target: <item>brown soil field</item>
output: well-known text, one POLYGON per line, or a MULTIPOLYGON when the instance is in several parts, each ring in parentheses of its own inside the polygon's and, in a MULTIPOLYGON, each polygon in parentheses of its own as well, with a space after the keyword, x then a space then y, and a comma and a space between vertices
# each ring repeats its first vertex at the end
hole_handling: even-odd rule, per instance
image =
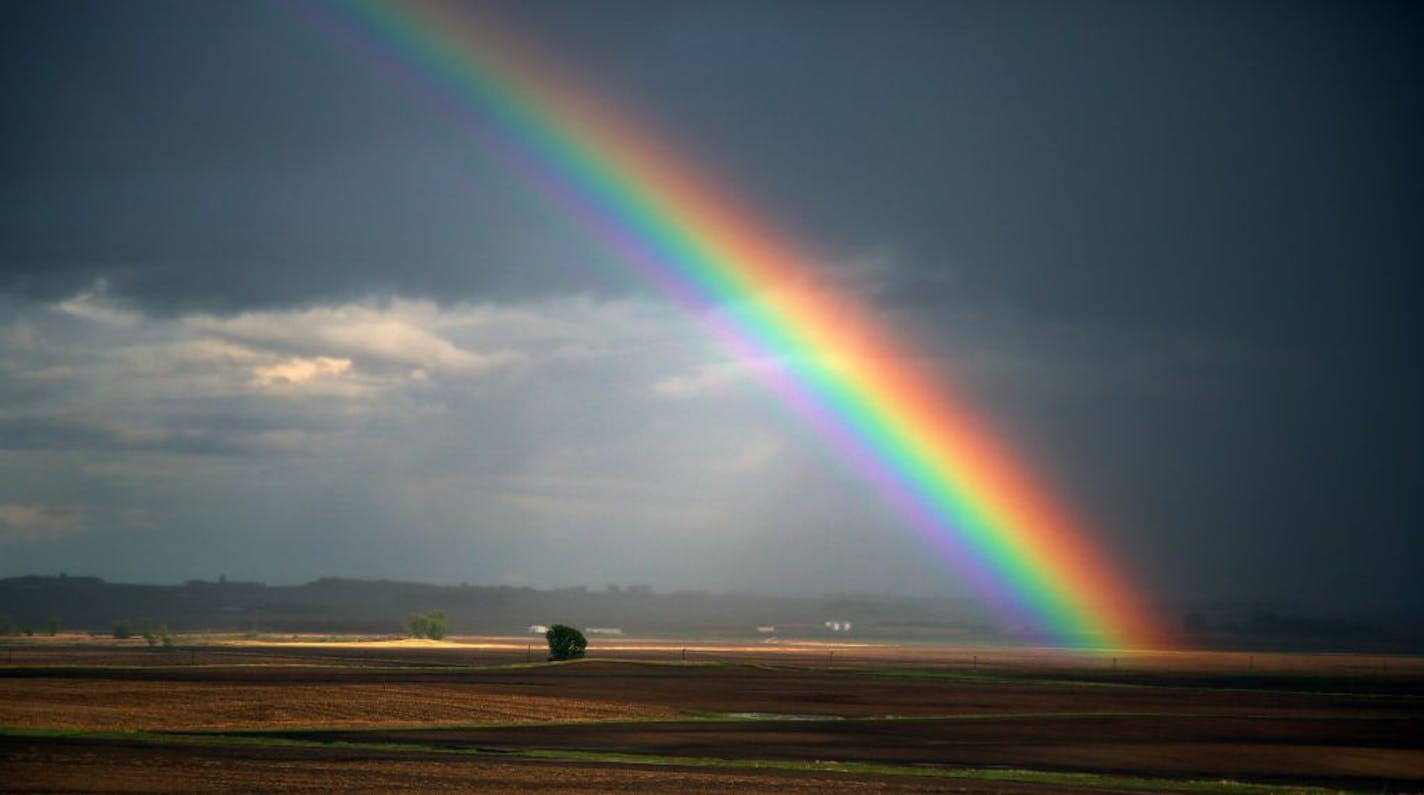
MULTIPOLYGON (((1016 717, 974 719, 710 722, 632 724, 393 732, 372 731, 343 735, 348 741, 401 742, 502 751, 531 748, 644 753, 672 756, 738 758, 754 748, 758 758, 811 761, 827 759, 907 765, 948 765, 1126 773, 1155 777, 1225 778, 1264 781, 1309 782, 1370 789, 1373 781, 1424 783, 1419 722, 1361 720, 1345 724, 1309 719, 1150 716, 1016 717)), ((306 736, 333 741, 341 738, 313 733, 306 736)))
MULTIPOLYGON (((746 769, 704 769, 671 765, 658 767, 587 763, 524 761, 505 762, 403 752, 385 753, 337 749, 225 748, 204 747, 176 749, 154 746, 61 742, 17 742, 0 736, 0 770, 5 792, 168 793, 215 792, 435 792, 466 791, 495 793, 566 792, 730 793, 919 792, 987 793, 1008 791, 1002 786, 943 779, 746 769)), ((1063 791, 1058 787, 1021 784, 1011 791, 1031 793, 1063 791)))
POLYGON ((600 699, 508 692, 492 687, 449 682, 320 684, 308 682, 256 683, 238 679, 201 681, 109 681, 97 686, 70 679, 0 680, 0 725, 9 727, 108 730, 185 730, 335 726, 409 726, 435 724, 549 722, 668 719, 680 714, 671 708, 600 699))
POLYGON ((0 789, 36 791, 431 789, 529 790, 551 781, 597 791, 656 790, 936 789, 942 791, 1093 791, 1096 780, 999 782, 826 771, 815 763, 889 765, 896 772, 1012 769, 1146 778, 1134 788, 1149 792, 1184 779, 1390 791, 1424 791, 1424 661, 1410 657, 1171 652, 1087 656, 1054 650, 810 644, 763 645, 623 639, 591 648, 591 659, 570 664, 522 664, 532 654, 527 638, 460 639, 452 643, 215 642, 166 652, 102 642, 28 644, 0 650, 0 753, 0 789), (670 757, 671 767, 608 761, 610 753, 670 757), (78 730, 207 734, 73 736, 78 730), (759 760, 805 769, 754 770, 759 760), (519 757, 532 751, 566 756, 564 761, 519 757), (234 746, 277 739, 299 746, 234 746), (732 768, 706 769, 684 760, 714 761, 732 768))

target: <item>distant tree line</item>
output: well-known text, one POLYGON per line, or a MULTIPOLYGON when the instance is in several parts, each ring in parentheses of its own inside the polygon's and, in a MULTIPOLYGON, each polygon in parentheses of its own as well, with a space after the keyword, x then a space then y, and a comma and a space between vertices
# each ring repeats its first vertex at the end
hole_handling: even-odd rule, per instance
MULTIPOLYGON (((36 633, 34 629, 17 621, 11 616, 7 614, 0 614, 0 636, 16 636, 21 635, 32 636, 36 633)), ((46 624, 48 635, 53 636, 57 635, 61 625, 60 617, 51 615, 46 624)))

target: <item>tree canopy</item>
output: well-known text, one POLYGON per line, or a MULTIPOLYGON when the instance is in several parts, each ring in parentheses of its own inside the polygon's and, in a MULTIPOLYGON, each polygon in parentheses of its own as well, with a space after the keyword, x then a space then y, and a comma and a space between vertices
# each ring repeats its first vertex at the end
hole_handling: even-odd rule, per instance
POLYGON ((448 633, 449 627, 449 619, 443 610, 433 610, 426 614, 416 613, 409 616, 407 620, 407 628, 410 635, 417 638, 429 638, 435 640, 443 639, 448 633))
POLYGON ((556 624, 549 627, 545 634, 549 649, 549 661, 557 661, 581 658, 585 653, 587 641, 583 633, 577 629, 563 624, 556 624))

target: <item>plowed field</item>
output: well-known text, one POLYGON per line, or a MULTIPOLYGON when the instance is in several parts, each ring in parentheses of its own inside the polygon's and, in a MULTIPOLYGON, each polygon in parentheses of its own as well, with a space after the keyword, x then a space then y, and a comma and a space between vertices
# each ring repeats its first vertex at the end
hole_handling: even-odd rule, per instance
POLYGON ((15 648, 0 663, 0 790, 163 791, 469 789, 519 791, 568 786, 595 791, 853 790, 1028 791, 1164 791, 1186 787, 1315 786, 1382 791, 1424 791, 1424 672, 1418 659, 1309 656, 1178 655, 1103 660, 1037 650, 982 650, 876 647, 828 649, 698 646, 685 665, 678 645, 630 642, 575 664, 525 665, 518 643, 459 646, 238 644, 167 653, 94 644, 15 648))

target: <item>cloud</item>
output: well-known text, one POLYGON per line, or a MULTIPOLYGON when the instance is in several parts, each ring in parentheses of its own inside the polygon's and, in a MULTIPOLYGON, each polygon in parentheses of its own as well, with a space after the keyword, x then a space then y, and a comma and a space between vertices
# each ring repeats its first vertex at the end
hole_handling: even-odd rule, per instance
POLYGON ((74 534, 83 531, 85 524, 85 509, 79 505, 52 506, 40 504, 0 504, 0 541, 41 541, 74 534))
POLYGON ((740 450, 712 464, 713 469, 729 473, 755 473, 764 471, 775 465, 783 454, 785 447, 785 441, 779 438, 753 439, 740 450))
POLYGON ((673 399, 690 398, 727 391, 745 380, 753 368, 742 362, 715 362, 698 368, 694 371, 670 375, 655 381, 650 388, 652 393, 659 397, 673 399))
POLYGON ((253 370, 253 383, 259 387, 276 388, 311 386, 316 383, 335 381, 348 372, 352 366, 351 359, 320 356, 307 358, 293 357, 272 365, 260 366, 253 370))
POLYGON ((88 288, 71 297, 54 304, 59 311, 73 316, 101 324, 128 327, 136 326, 142 322, 143 317, 140 312, 123 306, 112 297, 108 280, 101 277, 88 288))
POLYGON ((53 366, 40 369, 20 372, 17 377, 33 382, 46 383, 67 381, 74 377, 74 371, 71 367, 63 366, 53 366))
POLYGON ((26 358, 34 355, 43 350, 44 346, 41 335, 37 332, 34 323, 22 317, 14 320, 0 332, 0 354, 7 358, 26 358))
MULTIPOLYGON (((101 286, 50 304, 0 303, 0 310, 16 316, 6 327, 9 356, 0 351, 0 449, 35 452, 69 450, 118 455, 262 456, 283 459, 373 449, 387 462, 393 453, 428 471, 492 472, 573 461, 574 476, 585 477, 608 467, 611 455, 638 470, 638 445, 687 436, 672 417, 656 435, 635 427, 657 416, 642 405, 649 397, 678 396, 683 403, 716 402, 737 394, 715 388, 716 382, 737 383, 757 363, 719 362, 687 318, 656 302, 572 297, 511 303, 443 306, 418 300, 374 300, 220 316, 209 313, 163 316, 115 310, 101 286)), ((725 455, 712 452, 688 465, 725 455)))
MULTIPOLYGON (((102 574, 140 579, 243 568, 248 576, 291 580, 333 573, 423 579, 502 581, 509 571, 538 571, 544 582, 652 580, 658 585, 819 590, 828 579, 849 587, 881 588, 874 571, 903 566, 895 587, 934 592, 944 575, 892 513, 759 382, 788 361, 738 357, 713 345, 694 319, 659 301, 582 296, 476 304, 373 299, 227 315, 112 313, 102 290, 50 303, 0 298, 0 502, 7 512, 0 538, 40 542, 13 546, 6 573, 84 566, 102 574), (140 552, 162 543, 161 560, 140 552), (294 550, 279 559, 261 550, 294 550), (618 551, 644 550, 636 561, 618 551)), ((924 314, 881 308, 919 356, 910 366, 950 374, 972 403, 994 409, 991 418, 1037 446, 1032 454, 1103 529, 1131 542, 1132 528, 1167 526, 1161 537, 1192 538, 1155 510, 1157 496, 1193 492, 1154 475, 1182 449, 1208 448, 1213 429, 1191 405, 1224 406, 1239 375, 1282 357, 1209 336, 1178 333, 1116 335, 1109 329, 981 308, 924 314)), ((1257 434, 1274 414, 1242 428, 1257 434)))
POLYGON ((96 447, 101 447, 119 443, 118 435, 114 429, 95 422, 55 416, 31 416, 12 417, 0 417, 0 450, 33 450, 96 447))
POLYGON ((756 357, 704 363, 689 371, 668 375, 653 382, 650 388, 651 393, 657 397, 671 399, 689 399, 727 395, 743 389, 757 380, 784 369, 787 360, 777 357, 756 357))
POLYGON ((248 312, 228 317, 201 315, 186 318, 181 322, 190 331, 258 349, 294 353, 296 357, 287 361, 344 361, 364 369, 399 369, 446 377, 470 377, 485 374, 519 358, 510 350, 483 351, 462 347, 438 332, 445 323, 454 322, 470 310, 460 308, 444 311, 427 301, 396 301, 384 306, 369 304, 349 304, 290 311, 248 312))

